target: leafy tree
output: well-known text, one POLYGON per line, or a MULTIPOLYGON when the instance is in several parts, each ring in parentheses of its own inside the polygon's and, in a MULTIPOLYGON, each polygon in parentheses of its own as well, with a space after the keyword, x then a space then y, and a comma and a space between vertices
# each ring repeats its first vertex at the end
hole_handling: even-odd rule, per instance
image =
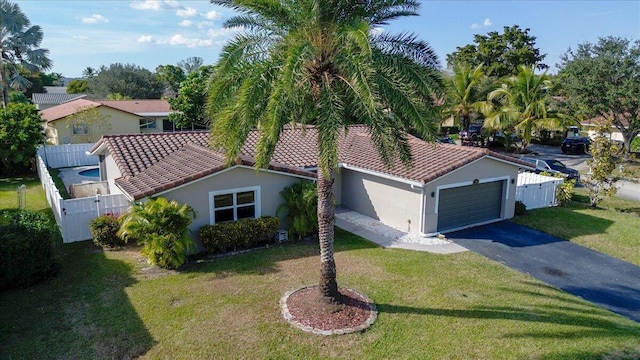
POLYGON ((108 67, 102 66, 96 75, 87 79, 88 85, 86 91, 96 97, 105 98, 110 94, 119 94, 134 99, 155 99, 160 98, 163 88, 162 84, 157 80, 153 73, 148 70, 133 64, 127 64, 115 63, 108 67))
POLYGON ((121 93, 113 93, 108 95, 107 94, 107 99, 110 100, 131 100, 133 99, 129 96, 122 95, 121 93))
POLYGON ((180 85, 176 98, 169 98, 168 101, 175 112, 169 114, 169 120, 173 122, 177 128, 182 128, 189 127, 194 124, 208 124, 209 120, 205 113, 207 100, 207 85, 209 77, 213 71, 213 66, 202 66, 199 70, 190 74, 180 85))
POLYGON ((180 85, 186 78, 184 70, 181 67, 173 65, 160 65, 155 68, 156 79, 164 84, 167 89, 171 92, 170 96, 172 97, 179 92, 180 85))
POLYGON ((146 202, 136 204, 122 216, 120 229, 117 234, 127 241, 136 240, 138 244, 143 245, 142 253, 147 257, 150 264, 157 265, 163 268, 174 269, 185 263, 187 253, 194 245, 193 241, 188 236, 188 227, 195 216, 193 209, 187 205, 181 205, 174 200, 170 201, 164 198, 150 199, 146 202))
POLYGON ((59 86, 61 85, 60 81, 62 77, 62 73, 52 73, 46 74, 42 72, 38 73, 38 75, 39 79, 40 78, 43 85, 44 86, 59 86))
POLYGON ((24 93, 17 91, 11 91, 9 94, 9 103, 14 103, 31 104, 31 101, 24 94, 24 93))
POLYGON ((256 128, 259 133, 256 158, 256 167, 268 166, 283 128, 291 122, 317 126, 318 174, 317 178, 320 257, 320 295, 330 303, 341 301, 337 285, 333 246, 335 209, 333 192, 334 172, 338 164, 338 138, 345 127, 356 121, 368 127, 373 141, 385 163, 390 164, 399 158, 406 166, 412 162, 407 133, 410 128, 429 138, 437 115, 434 99, 442 97, 444 88, 435 54, 427 43, 410 34, 375 33, 371 30, 394 19, 417 14, 419 3, 415 1, 398 1, 374 0, 365 2, 353 0, 281 1, 262 0, 248 1, 212 0, 216 4, 231 8, 241 14, 224 22, 226 27, 244 27, 247 31, 238 35, 224 47, 210 84, 208 106, 212 123, 212 145, 223 148, 230 163, 237 157, 251 130, 256 128))
POLYGON ((518 75, 504 79, 500 87, 489 94, 485 109, 485 117, 484 127, 492 130, 501 131, 505 134, 507 149, 512 135, 518 129, 522 139, 522 150, 530 143, 533 130, 550 129, 560 129, 564 123, 565 116, 556 112, 550 111, 548 107, 549 94, 547 90, 552 86, 550 78, 545 74, 537 75, 534 68, 521 66, 518 75), (497 101, 498 107, 492 106, 492 101, 497 101))
POLYGON ((30 74, 49 69, 52 64, 48 57, 49 50, 39 48, 43 38, 42 29, 38 25, 31 26, 30 21, 17 4, 6 0, 0 0, 0 81, 4 105, 9 101, 8 94, 10 88, 17 89, 27 89, 31 82, 19 72, 21 68, 29 72, 30 74))
POLYGON ((483 66, 479 65, 474 68, 467 64, 455 64, 453 77, 447 80, 446 99, 443 114, 446 116, 452 116, 455 122, 460 124, 461 128, 468 131, 472 119, 479 114, 479 102, 486 98, 486 94, 483 94, 479 86, 484 77, 483 66))
POLYGON ((204 64, 204 60, 200 57, 190 57, 186 59, 179 62, 178 61, 178 66, 183 69, 185 74, 188 75, 194 72, 199 70, 203 65, 204 64))
POLYGON ((81 137, 83 141, 91 143, 96 141, 104 134, 105 134, 111 130, 111 125, 108 120, 110 116, 100 113, 97 107, 86 107, 74 115, 67 118, 66 123, 66 128, 80 127, 84 127, 86 130, 84 134, 80 135, 72 135, 75 137, 81 137))
POLYGON ((83 78, 86 79, 91 78, 97 74, 97 70, 94 68, 89 66, 84 69, 82 73, 83 78))
POLYGON ((631 142, 640 132, 640 39, 633 42, 627 39, 615 37, 603 37, 598 40, 597 45, 587 42, 578 45, 576 50, 568 50, 562 57, 562 62, 559 66, 558 78, 562 86, 562 93, 566 98, 568 104, 573 111, 587 117, 593 117, 600 116, 611 121, 612 125, 620 131, 623 136, 625 149, 629 151, 631 142))
POLYGON ((67 86, 67 93, 70 94, 79 94, 86 93, 88 84, 87 80, 83 79, 77 79, 70 81, 67 86))
POLYGON ((505 76, 516 75, 518 72, 518 66, 523 65, 528 67, 535 66, 539 70, 543 70, 549 67, 542 63, 547 54, 540 54, 540 50, 536 46, 536 37, 529 34, 530 29, 522 30, 517 24, 510 27, 505 26, 502 35, 496 31, 489 32, 487 35, 474 34, 474 44, 470 44, 463 47, 457 47, 453 53, 447 55, 447 63, 450 68, 457 63, 465 63, 474 67, 484 64, 486 68, 486 74, 493 77, 500 78, 505 76))
POLYGON ((32 104, 10 103, 0 111, 0 150, 0 172, 5 174, 12 173, 22 170, 28 167, 30 161, 35 155, 37 148, 44 143, 44 137, 42 125, 43 121, 37 109, 32 104))
POLYGON ((611 126, 611 120, 606 120, 596 124, 596 137, 590 146, 591 158, 587 160, 587 164, 590 168, 589 175, 582 182, 587 189, 590 200, 590 205, 594 208, 605 198, 615 195, 616 191, 615 183, 618 179, 612 176, 613 172, 621 162, 622 156, 622 149, 609 139, 609 130, 611 126))

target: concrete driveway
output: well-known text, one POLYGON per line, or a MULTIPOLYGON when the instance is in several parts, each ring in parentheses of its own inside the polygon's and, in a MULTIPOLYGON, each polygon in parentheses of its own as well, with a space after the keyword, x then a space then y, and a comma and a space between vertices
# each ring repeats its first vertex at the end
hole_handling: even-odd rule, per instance
POLYGON ((504 221, 446 234, 448 239, 472 251, 519 271, 530 275, 539 280, 640 323, 640 267, 570 242, 521 225, 504 221))

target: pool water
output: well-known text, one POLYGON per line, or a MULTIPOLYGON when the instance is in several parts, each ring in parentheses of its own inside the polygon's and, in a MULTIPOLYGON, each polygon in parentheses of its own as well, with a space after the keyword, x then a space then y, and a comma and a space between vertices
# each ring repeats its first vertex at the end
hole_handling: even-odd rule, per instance
POLYGON ((81 176, 98 178, 100 176, 99 173, 99 168, 94 168, 92 169, 84 170, 79 172, 78 174, 81 176))

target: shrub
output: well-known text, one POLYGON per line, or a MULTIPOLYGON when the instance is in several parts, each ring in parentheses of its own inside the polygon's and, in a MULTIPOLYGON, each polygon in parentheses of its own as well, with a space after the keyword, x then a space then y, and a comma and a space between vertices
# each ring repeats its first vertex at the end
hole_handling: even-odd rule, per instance
POLYGON ((193 209, 187 205, 181 205, 175 201, 169 201, 164 198, 151 199, 144 203, 137 203, 123 215, 120 229, 117 234, 126 241, 132 239, 137 241, 139 245, 143 245, 142 254, 146 256, 150 264, 169 269, 175 269, 185 263, 187 251, 194 247, 194 243, 188 236, 188 227, 195 215, 193 209))
POLYGON ((60 233, 55 223, 42 213, 25 210, 0 210, 0 289, 25 286, 44 280, 56 274, 60 267, 58 247, 62 241, 60 233))
POLYGON ((556 199, 560 205, 565 205, 572 200, 573 193, 576 183, 575 179, 568 180, 570 179, 566 179, 563 183, 556 188, 556 199))
POLYGON ((300 238, 318 231, 317 206, 318 206, 317 189, 316 183, 305 181, 298 181, 291 186, 283 189, 280 193, 285 202, 277 207, 276 214, 279 216, 284 213, 286 219, 290 225, 290 232, 292 236, 296 235, 300 238))
POLYGON ((517 216, 521 216, 526 214, 526 206, 523 202, 519 201, 516 201, 515 206, 515 215, 517 216))
POLYGON ((89 226, 93 241, 96 245, 106 249, 114 249, 123 246, 126 242, 117 235, 120 225, 117 216, 110 214, 105 214, 90 221, 89 226))
POLYGON ((261 242, 266 243, 271 243, 279 226, 279 219, 276 217, 263 217, 256 219, 243 219, 233 222, 228 222, 211 225, 206 225, 200 228, 199 235, 200 240, 205 248, 208 252, 217 253, 229 251, 236 251, 253 247, 257 245, 261 242))

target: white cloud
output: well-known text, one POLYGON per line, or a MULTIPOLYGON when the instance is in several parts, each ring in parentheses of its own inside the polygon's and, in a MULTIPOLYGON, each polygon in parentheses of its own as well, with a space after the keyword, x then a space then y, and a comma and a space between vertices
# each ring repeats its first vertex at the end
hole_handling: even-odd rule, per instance
POLYGON ((135 1, 130 4, 131 7, 137 10, 144 10, 161 11, 162 9, 162 2, 159 0, 147 0, 143 1, 135 1))
POLYGON ((180 22, 179 25, 184 27, 188 27, 192 25, 194 23, 190 20, 184 20, 180 22))
POLYGON ((89 40, 89 37, 87 36, 73 35, 73 39, 82 40, 80 41, 85 41, 89 40))
POLYGON ((86 17, 82 18, 82 22, 88 24, 96 24, 100 22, 107 23, 108 21, 109 20, 105 17, 99 14, 94 14, 90 17, 86 17))
POLYGON ((213 41, 209 39, 189 38, 181 34, 176 34, 169 39, 168 44, 173 45, 184 45, 190 48, 205 47, 211 46, 213 43, 213 41))
POLYGON ((164 3, 168 5, 170 7, 175 8, 180 6, 179 2, 175 0, 164 0, 164 3))
POLYGON ((213 22, 207 21, 202 21, 198 23, 197 27, 201 30, 213 26, 213 22))
POLYGON ((488 27, 492 25, 493 24, 491 20, 492 19, 487 18, 486 17, 482 23, 483 24, 473 23, 471 26, 472 29, 479 29, 484 27, 488 27))
POLYGON ((193 8, 186 7, 188 8, 181 9, 176 11, 176 15, 180 17, 192 17, 196 15, 197 15, 197 11, 193 8))
POLYGON ((150 35, 141 35, 137 40, 138 43, 150 43, 153 41, 153 37, 150 35))
POLYGON ((213 20, 219 19, 223 16, 222 15, 220 12, 213 10, 204 14, 204 16, 206 19, 213 20))

